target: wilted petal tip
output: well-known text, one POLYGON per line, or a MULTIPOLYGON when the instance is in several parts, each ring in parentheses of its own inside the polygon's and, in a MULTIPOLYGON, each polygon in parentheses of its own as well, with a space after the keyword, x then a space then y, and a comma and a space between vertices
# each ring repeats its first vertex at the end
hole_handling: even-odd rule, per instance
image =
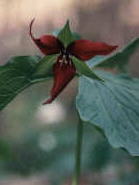
POLYGON ((29 35, 31 36, 32 40, 35 40, 35 36, 34 38, 32 31, 33 24, 35 20, 35 18, 33 18, 30 23, 29 28, 29 35))

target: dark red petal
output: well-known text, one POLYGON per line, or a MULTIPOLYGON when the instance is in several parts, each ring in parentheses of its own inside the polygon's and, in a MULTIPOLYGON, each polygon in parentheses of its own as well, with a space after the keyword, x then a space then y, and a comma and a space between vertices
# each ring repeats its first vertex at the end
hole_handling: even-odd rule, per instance
POLYGON ((105 55, 109 54, 119 46, 112 46, 102 42, 94 42, 87 40, 77 40, 75 41, 69 45, 67 49, 69 53, 82 60, 88 60, 97 55, 105 55))
POLYGON ((52 102, 61 92, 66 86, 73 78, 75 74, 76 70, 74 65, 71 63, 62 63, 61 64, 60 59, 58 59, 57 64, 56 62, 53 69, 54 73, 54 82, 53 87, 51 91, 51 97, 45 102, 42 104, 48 104, 52 102))
POLYGON ((43 54, 48 55, 60 53, 60 51, 63 46, 62 44, 55 36, 51 35, 45 35, 39 38, 35 38, 32 33, 32 29, 33 23, 35 19, 33 19, 30 24, 30 28, 29 33, 32 39, 38 47, 42 52, 43 54))

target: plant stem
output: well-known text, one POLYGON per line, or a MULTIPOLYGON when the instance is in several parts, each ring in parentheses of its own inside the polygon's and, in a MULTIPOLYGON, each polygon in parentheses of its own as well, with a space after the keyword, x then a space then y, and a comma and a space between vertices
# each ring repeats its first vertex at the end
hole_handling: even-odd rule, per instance
POLYGON ((79 121, 77 127, 77 142, 76 147, 75 162, 75 171, 72 182, 72 185, 79 185, 80 174, 81 168, 81 157, 82 147, 83 131, 83 123, 79 117, 79 121))

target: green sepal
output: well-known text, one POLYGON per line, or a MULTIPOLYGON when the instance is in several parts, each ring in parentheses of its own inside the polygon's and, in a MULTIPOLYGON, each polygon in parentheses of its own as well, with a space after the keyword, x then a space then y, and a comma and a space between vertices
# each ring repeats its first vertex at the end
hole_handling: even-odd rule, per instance
POLYGON ((68 20, 62 30, 59 32, 58 37, 59 39, 63 44, 65 48, 72 42, 76 39, 75 38, 73 34, 70 29, 69 20, 68 20))
POLYGON ((33 77, 31 78, 36 80, 36 78, 39 79, 37 78, 42 78, 51 77, 53 74, 52 70, 53 68, 54 63, 58 60, 57 59, 58 55, 56 54, 52 55, 50 55, 46 56, 40 60, 36 67, 36 69, 33 74, 32 76, 33 77))
MULTIPOLYGON (((72 32, 72 34, 74 38, 74 40, 80 40, 81 39, 81 35, 80 34, 76 32, 72 32)), ((56 30, 52 32, 53 35, 57 37, 58 37, 58 33, 59 34, 61 30, 60 29, 56 29, 56 30)))
POLYGON ((85 62, 80 60, 73 56, 72 57, 72 61, 74 64, 76 68, 78 74, 79 73, 81 75, 82 75, 86 76, 95 80, 104 81, 104 80, 94 73, 85 62))

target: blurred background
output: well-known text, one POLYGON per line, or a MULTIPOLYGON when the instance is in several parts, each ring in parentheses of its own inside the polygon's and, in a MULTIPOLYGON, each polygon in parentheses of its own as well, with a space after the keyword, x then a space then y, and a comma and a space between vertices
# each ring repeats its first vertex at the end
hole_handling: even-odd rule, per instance
MULTIPOLYGON (((78 80, 75 78, 55 101, 50 105, 42 106, 41 104, 48 96, 52 85, 52 81, 40 83, 25 90, 12 101, 0 114, 0 185, 70 185, 74 167, 74 157, 76 133, 76 128, 78 120, 74 102, 77 91, 78 80)), ((0 63, 3 64, 13 56, 24 55, 42 55, 32 42, 28 34, 30 20, 35 17, 36 19, 33 29, 34 34, 38 37, 43 34, 49 33, 58 28, 62 27, 67 19, 70 19, 71 26, 73 30, 80 33, 83 38, 106 42, 110 44, 118 45, 121 47, 132 39, 139 36, 139 0, 86 0, 82 1, 76 0, 21 0, 0 0, 0 63)), ((81 184, 92 185, 139 185, 139 157, 130 157, 127 152, 121 149, 113 149, 108 143, 104 136, 95 128, 87 123, 84 123, 85 128, 83 146, 83 157, 81 184)), ((137 52, 132 58, 130 65, 130 72, 135 76, 139 76, 138 63, 139 54, 137 52)))

